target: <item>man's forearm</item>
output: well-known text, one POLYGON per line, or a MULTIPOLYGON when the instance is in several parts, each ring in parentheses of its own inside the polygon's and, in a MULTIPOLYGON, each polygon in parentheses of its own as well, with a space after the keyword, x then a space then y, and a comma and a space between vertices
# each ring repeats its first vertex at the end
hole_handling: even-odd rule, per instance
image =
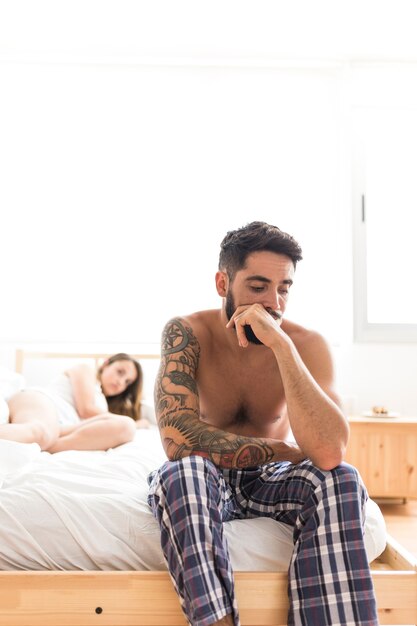
POLYGON ((323 469, 331 469, 339 464, 343 460, 343 456, 348 440, 349 429, 347 421, 339 407, 321 388, 307 369, 291 340, 284 338, 274 350, 284 387, 288 414, 291 428, 296 441, 310 459, 323 469))
POLYGON ((227 432, 201 422, 196 417, 195 413, 184 411, 164 416, 160 416, 158 422, 165 451, 171 460, 175 460, 195 454, 210 459, 217 467, 242 469, 261 465, 274 461, 289 461, 293 463, 299 463, 305 456, 297 445, 273 439, 246 437, 227 432))

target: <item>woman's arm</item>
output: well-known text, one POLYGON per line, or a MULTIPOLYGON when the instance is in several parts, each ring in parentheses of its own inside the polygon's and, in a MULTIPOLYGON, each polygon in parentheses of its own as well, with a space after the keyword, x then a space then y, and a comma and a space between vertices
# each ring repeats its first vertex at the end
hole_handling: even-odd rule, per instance
POLYGON ((138 429, 146 429, 150 428, 151 424, 150 423, 147 419, 143 418, 140 419, 135 421, 136 427, 138 429))
POLYGON ((73 391, 75 406, 77 412, 81 419, 85 419, 93 417, 103 413, 103 407, 98 407, 95 400, 97 379, 96 374, 93 368, 86 364, 80 364, 66 370, 65 374, 69 377, 73 391))

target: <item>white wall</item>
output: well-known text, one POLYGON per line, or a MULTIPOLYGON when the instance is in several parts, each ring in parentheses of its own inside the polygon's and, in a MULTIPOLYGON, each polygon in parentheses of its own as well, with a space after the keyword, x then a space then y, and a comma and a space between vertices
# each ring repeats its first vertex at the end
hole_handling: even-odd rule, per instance
POLYGON ((165 67, 56 64, 51 67, 43 63, 7 63, 0 71, 8 98, 3 102, 2 203, 6 209, 4 224, 7 235, 0 250, 5 292, 14 295, 10 306, 0 310, 0 338, 4 341, 132 343, 158 342, 164 322, 174 315, 219 305, 214 283, 220 242, 226 231, 258 218, 277 224, 302 242, 306 261, 297 272, 299 287, 293 296, 300 320, 322 328, 334 339, 339 337, 341 316, 340 299, 329 296, 329 303, 321 302, 324 281, 334 289, 339 282, 339 264, 326 259, 339 259, 343 242, 340 215, 341 158, 339 73, 333 69, 293 70, 271 67, 207 67, 202 65, 165 67))
POLYGON ((3 174, 0 260, 6 305, 0 308, 0 364, 12 366, 15 346, 104 350, 156 350, 161 327, 169 316, 218 305, 213 279, 220 240, 226 231, 253 219, 266 219, 294 235, 304 247, 304 260, 298 267, 289 313, 293 319, 322 331, 334 345, 340 390, 354 412, 380 403, 404 413, 417 414, 417 395, 414 391, 417 345, 361 345, 353 344, 350 127, 350 112, 365 84, 369 97, 381 98, 384 76, 395 86, 399 72, 414 78, 417 46, 406 3, 397 3, 395 15, 382 3, 338 5, 334 3, 306 4, 284 10, 280 3, 258 3, 256 13, 250 3, 213 4, 210 10, 198 3, 166 4, 153 7, 131 2, 72 3, 70 8, 56 2, 17 2, 0 6, 0 168, 3 174), (363 74, 363 68, 377 62, 381 76, 377 90, 363 74))

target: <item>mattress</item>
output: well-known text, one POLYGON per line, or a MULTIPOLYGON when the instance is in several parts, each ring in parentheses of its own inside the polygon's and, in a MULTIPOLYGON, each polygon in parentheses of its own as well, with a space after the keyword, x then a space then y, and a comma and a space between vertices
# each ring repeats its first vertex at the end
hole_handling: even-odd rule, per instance
MULTIPOLYGON (((165 566, 159 542, 159 529, 147 504, 147 477, 150 471, 164 462, 165 457, 157 428, 138 431, 133 442, 105 452, 67 451, 54 454, 42 452, 37 444, 23 444, 0 440, 0 570, 163 570, 165 566)), ((292 528, 266 518, 234 521, 225 523, 225 532, 234 569, 244 571, 273 571, 287 569, 292 549, 292 528)), ((385 527, 382 515, 377 505, 369 500, 365 533, 365 540, 369 560, 376 558, 385 548, 385 527)))

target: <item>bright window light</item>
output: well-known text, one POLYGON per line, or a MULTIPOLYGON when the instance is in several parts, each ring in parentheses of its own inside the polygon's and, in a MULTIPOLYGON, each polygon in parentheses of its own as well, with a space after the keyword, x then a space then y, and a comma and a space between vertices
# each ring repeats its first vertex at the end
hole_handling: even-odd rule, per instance
POLYGON ((415 341, 417 337, 417 295, 414 287, 416 263, 415 235, 417 227, 417 186, 415 174, 417 162, 417 106, 396 105, 384 108, 376 105, 359 110, 357 118, 358 126, 356 176, 354 204, 354 218, 356 225, 355 270, 356 298, 356 332, 358 340, 395 341, 415 341))
POLYGON ((226 231, 256 219, 266 220, 293 234, 303 246, 306 260, 301 264, 294 293, 293 317, 335 338, 341 330, 343 311, 347 309, 334 293, 340 283, 337 259, 344 253, 340 243, 339 186, 340 179, 337 77, 332 71, 288 71, 275 68, 126 66, 6 63, 0 66, 0 80, 3 95, 0 102, 2 240, 0 260, 3 271, 2 287, 7 303, 0 311, 0 338, 4 341, 158 343, 163 326, 170 317, 221 305, 214 284, 220 242, 226 231), (333 293, 318 292, 317 277, 324 270, 333 293), (321 223, 330 234, 324 246, 316 234, 321 223))
POLYGON ((369 323, 410 324, 417 324, 417 293, 414 287, 417 264, 416 241, 417 217, 417 110, 400 109, 396 110, 375 111, 368 119, 366 154, 366 196, 367 252, 368 317, 369 323))

